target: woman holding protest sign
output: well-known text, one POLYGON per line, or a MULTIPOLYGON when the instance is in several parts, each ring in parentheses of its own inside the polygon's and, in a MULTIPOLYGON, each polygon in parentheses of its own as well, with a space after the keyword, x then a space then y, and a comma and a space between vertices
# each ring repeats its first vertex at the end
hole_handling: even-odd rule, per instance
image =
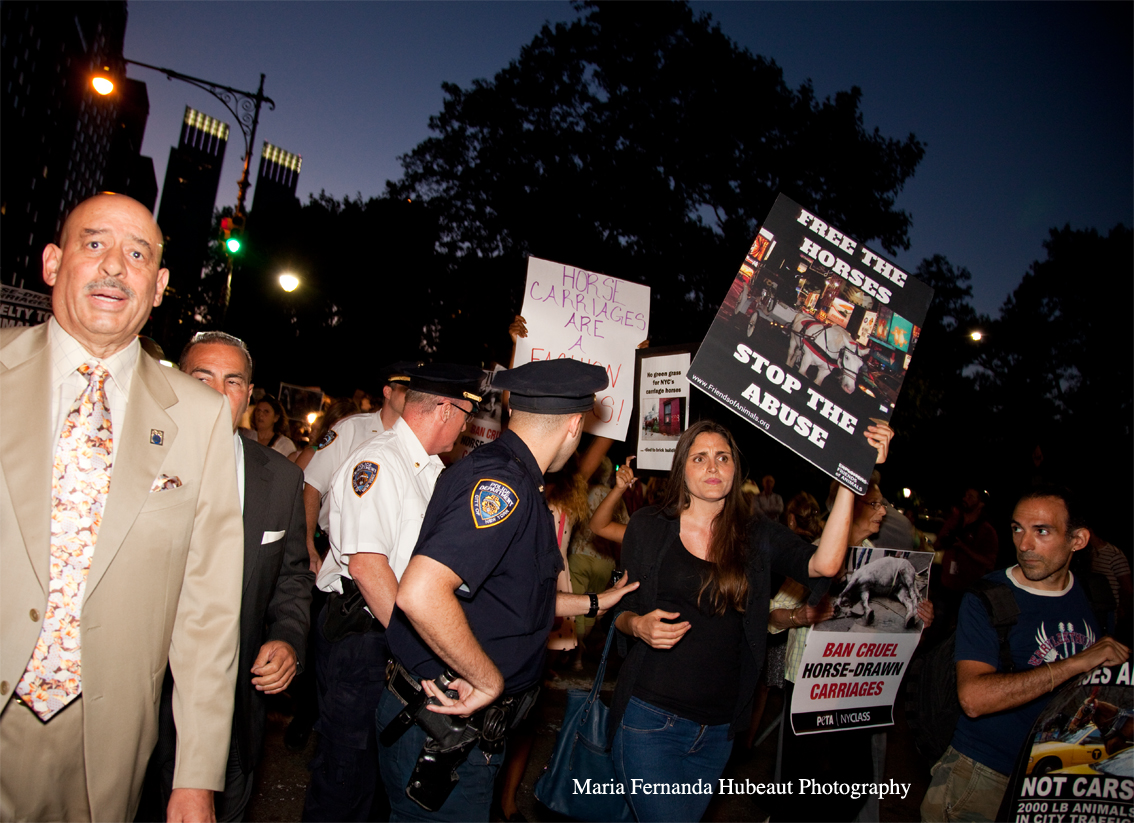
MULTIPOLYGON (((886 757, 886 733, 873 729, 840 730, 834 740, 831 733, 795 735, 791 722, 792 699, 810 628, 834 616, 834 605, 826 597, 817 607, 808 603, 809 592, 794 580, 786 580, 771 601, 768 628, 771 634, 789 630, 785 664, 785 689, 777 759, 776 782, 789 782, 808 777, 826 783, 868 783, 881 781, 886 757)), ((875 820, 879 818, 879 798, 872 795, 834 795, 812 798, 807 804, 776 803, 771 819, 778 821, 806 821, 818 819, 830 821, 875 820)), ((885 513, 884 500, 878 485, 872 482, 865 494, 855 498, 849 536, 849 545, 874 548, 868 537, 878 532, 885 513)), ((931 626, 934 618, 933 604, 926 598, 917 604, 917 615, 925 627, 931 626)))
MULTIPOLYGON (((623 564, 631 579, 641 580, 641 588, 624 598, 616 621, 622 645, 633 638, 615 690, 611 715, 615 770, 638 821, 697 820, 703 814, 731 751, 733 739, 749 722, 752 698, 764 657, 772 572, 802 580, 833 577, 841 571, 847 549, 854 495, 842 487, 817 548, 770 519, 748 519, 738 474, 739 449, 729 431, 713 421, 699 421, 678 440, 663 505, 640 510, 632 518, 623 543, 623 564), (646 794, 646 783, 688 784, 688 794, 646 794)), ((884 462, 893 430, 884 425, 869 427, 864 434, 884 462)))

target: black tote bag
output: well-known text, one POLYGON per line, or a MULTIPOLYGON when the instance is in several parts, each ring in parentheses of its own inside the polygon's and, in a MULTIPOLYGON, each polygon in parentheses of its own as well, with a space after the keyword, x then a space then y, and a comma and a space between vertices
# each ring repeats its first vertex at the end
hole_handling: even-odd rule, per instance
POLYGON ((551 810, 576 820, 615 823, 632 823, 634 818, 625 795, 576 791, 578 786, 585 786, 588 779, 600 792, 617 784, 607 732, 609 709, 599 698, 611 645, 616 629, 612 623, 592 688, 589 692, 576 689, 568 690, 565 716, 550 761, 534 786, 535 798, 551 810))

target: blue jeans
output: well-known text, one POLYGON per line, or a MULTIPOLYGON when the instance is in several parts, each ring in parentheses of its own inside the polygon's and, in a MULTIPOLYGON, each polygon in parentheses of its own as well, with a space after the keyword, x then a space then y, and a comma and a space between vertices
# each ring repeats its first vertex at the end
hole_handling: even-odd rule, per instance
POLYGON ((630 805, 638 821, 699 821, 717 788, 717 782, 729 758, 733 743, 728 736, 729 724, 704 726, 632 697, 614 737, 612 752, 617 779, 625 788, 630 805), (687 794, 654 793, 654 784, 683 784, 687 794))
MULTIPOLYGON (((415 725, 409 728, 391 747, 379 746, 381 777, 390 800, 390 821, 488 821, 493 793, 494 781, 503 759, 503 754, 486 755, 478 746, 472 749, 465 760, 457 769, 459 781, 441 808, 435 812, 428 812, 405 794, 406 787, 426 739, 425 732, 415 725)), ((378 735, 405 707, 390 691, 384 691, 376 715, 376 729, 378 735)))

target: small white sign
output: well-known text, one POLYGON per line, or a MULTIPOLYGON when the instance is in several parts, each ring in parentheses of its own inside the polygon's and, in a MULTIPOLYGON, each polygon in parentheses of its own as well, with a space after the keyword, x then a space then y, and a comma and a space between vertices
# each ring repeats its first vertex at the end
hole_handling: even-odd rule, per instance
POLYGON ((637 464, 638 469, 670 471, 677 441, 688 426, 690 385, 686 376, 691 360, 690 352, 643 358, 640 368, 637 464))

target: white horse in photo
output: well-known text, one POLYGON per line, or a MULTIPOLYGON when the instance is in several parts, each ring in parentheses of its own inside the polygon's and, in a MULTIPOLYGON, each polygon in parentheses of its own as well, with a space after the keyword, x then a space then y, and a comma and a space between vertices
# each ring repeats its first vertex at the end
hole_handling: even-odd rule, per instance
POLYGON ((835 617, 856 616, 854 609, 860 604, 863 608, 864 624, 869 625, 874 622, 874 610, 870 602, 872 597, 893 597, 906 608, 905 623, 907 630, 915 625, 917 608, 920 601, 917 573, 908 559, 890 556, 869 563, 854 571, 848 578, 846 586, 834 603, 835 617))
POLYGON ((812 366, 816 367, 815 383, 820 386, 833 370, 840 370, 840 387, 850 395, 855 391, 858 374, 869 351, 869 347, 858 344, 849 332, 837 325, 830 325, 817 321, 804 312, 797 312, 792 322, 787 362, 805 376, 812 366))

